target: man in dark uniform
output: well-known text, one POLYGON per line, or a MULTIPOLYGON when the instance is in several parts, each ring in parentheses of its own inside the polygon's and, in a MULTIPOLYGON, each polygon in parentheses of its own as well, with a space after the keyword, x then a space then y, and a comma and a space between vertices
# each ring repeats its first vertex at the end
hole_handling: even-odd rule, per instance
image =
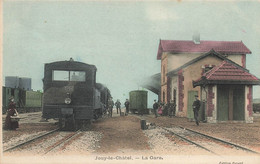
POLYGON ((196 121, 196 124, 199 125, 198 114, 200 107, 200 100, 198 99, 198 95, 195 95, 195 101, 193 103, 192 108, 193 106, 194 117, 196 121))
POLYGON ((117 115, 119 110, 119 112, 121 117, 121 103, 119 99, 118 98, 115 104, 117 112, 117 115))
POLYGON ((112 117, 113 109, 114 104, 113 99, 112 97, 111 97, 108 102, 108 104, 109 116, 112 117))
POLYGON ((155 99, 154 101, 153 108, 154 110, 155 118, 159 117, 158 116, 157 111, 159 106, 158 101, 157 103, 155 99))
POLYGON ((129 106, 130 104, 128 99, 127 98, 124 104, 126 108, 126 114, 124 115, 128 115, 129 111, 129 106))

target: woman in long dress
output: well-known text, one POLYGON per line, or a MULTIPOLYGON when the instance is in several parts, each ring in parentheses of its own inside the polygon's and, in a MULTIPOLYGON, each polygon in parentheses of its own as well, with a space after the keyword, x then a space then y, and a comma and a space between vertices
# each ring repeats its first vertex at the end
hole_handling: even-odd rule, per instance
POLYGON ((7 116, 6 116, 4 129, 9 130, 17 130, 15 129, 20 127, 19 126, 18 121, 12 122, 11 120, 11 116, 14 116, 16 113, 16 105, 13 98, 12 97, 8 107, 7 116))

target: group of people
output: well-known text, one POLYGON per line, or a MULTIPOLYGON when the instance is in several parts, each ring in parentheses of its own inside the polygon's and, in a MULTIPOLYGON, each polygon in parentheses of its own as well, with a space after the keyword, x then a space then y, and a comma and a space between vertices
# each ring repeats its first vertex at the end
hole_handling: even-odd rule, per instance
MULTIPOLYGON (((175 115, 175 111, 176 105, 171 101, 170 103, 166 104, 161 103, 158 101, 154 100, 153 109, 155 116, 156 119, 158 116, 158 114, 162 115, 166 115, 168 114, 168 116, 171 117, 175 115), (164 113, 168 113, 167 114, 164 114, 164 113)), ((199 125, 199 120, 198 115, 200 107, 200 100, 198 99, 198 95, 195 95, 195 101, 194 101, 192 106, 194 115, 194 119, 195 119, 197 125, 199 125)))
POLYGON ((15 129, 19 128, 19 124, 18 121, 14 120, 11 119, 12 116, 18 115, 16 108, 16 103, 14 102, 14 98, 12 97, 8 100, 10 101, 8 107, 7 113, 5 121, 4 129, 7 130, 17 130, 15 129))
MULTIPOLYGON (((10 98, 10 102, 8 107, 7 114, 5 121, 4 129, 7 130, 15 130, 20 127, 18 121, 13 121, 10 116, 14 116, 18 114, 16 110, 16 105, 14 101, 14 98, 10 98)), ((175 111, 176 105, 171 101, 170 103, 166 104, 160 103, 155 100, 154 101, 153 108, 155 116, 156 119, 158 116, 158 114, 163 114, 163 112, 166 113, 165 111, 167 111, 168 116, 171 117, 175 115, 175 111)), ((114 103, 112 96, 108 101, 108 108, 109 116, 112 117, 113 110, 114 104, 116 107, 117 114, 119 113, 121 116, 121 103, 119 99, 114 103)), ((195 95, 195 101, 194 101, 192 106, 194 114, 194 118, 196 122, 197 125, 199 125, 198 114, 200 107, 200 100, 199 100, 197 95, 195 95)), ((129 107, 130 103, 128 99, 127 98, 124 104, 126 109, 126 111, 125 115, 128 115, 129 113, 129 107)))
MULTIPOLYGON (((112 96, 108 101, 108 108, 109 116, 112 117, 113 109, 114 106, 116 106, 117 114, 119 113, 121 117, 122 112, 121 111, 121 103, 119 99, 114 103, 112 96)), ((125 115, 128 115, 129 111, 129 107, 130 103, 128 99, 127 98, 124 104, 126 109, 126 111, 125 115)))
POLYGON ((174 102, 172 101, 169 103, 160 103, 158 100, 158 103, 155 99, 154 101, 153 108, 155 116, 156 119, 158 117, 158 113, 160 115, 168 115, 169 117, 173 117, 175 114, 175 108, 176 106, 174 102))

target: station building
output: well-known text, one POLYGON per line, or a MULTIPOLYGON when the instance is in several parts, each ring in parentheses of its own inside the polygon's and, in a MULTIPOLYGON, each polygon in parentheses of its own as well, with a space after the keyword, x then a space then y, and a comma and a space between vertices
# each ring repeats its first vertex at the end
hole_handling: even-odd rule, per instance
POLYGON ((160 40, 157 56, 157 60, 161 60, 161 77, 160 100, 165 103, 172 101, 176 104, 176 116, 186 117, 192 120, 194 119, 192 105, 195 95, 198 95, 201 101, 200 120, 204 120, 213 123, 224 121, 240 121, 249 123, 253 122, 252 110, 252 86, 260 84, 260 80, 249 72, 246 68, 246 55, 251 54, 251 51, 246 47, 242 41, 200 41, 199 37, 195 36, 192 41, 168 40, 160 40))

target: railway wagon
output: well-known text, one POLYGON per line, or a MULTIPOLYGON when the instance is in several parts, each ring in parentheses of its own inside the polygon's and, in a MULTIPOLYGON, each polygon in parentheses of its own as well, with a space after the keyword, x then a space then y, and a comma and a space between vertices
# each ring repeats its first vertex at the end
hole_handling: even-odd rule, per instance
POLYGON ((16 88, 2 87, 2 113, 5 113, 7 111, 9 103, 9 98, 12 97, 13 97, 15 102, 17 105, 18 107, 19 97, 19 90, 20 89, 16 88))
POLYGON ((59 125, 61 129, 68 130, 75 130, 90 124, 91 119, 96 119, 102 116, 107 101, 107 97, 109 94, 109 90, 104 86, 102 84, 96 83, 96 66, 80 62, 70 60, 68 61, 59 61, 45 64, 44 73, 43 84, 44 88, 43 103, 43 118, 49 119, 51 118, 55 119, 59 119, 59 125))
POLYGON ((130 104, 129 108, 132 114, 133 113, 144 114, 148 114, 149 112, 149 110, 147 108, 147 93, 148 93, 147 91, 139 90, 136 90, 129 92, 129 98, 130 104))
POLYGON ((2 87, 2 111, 4 114, 7 110, 9 102, 9 98, 12 97, 13 97, 16 104, 17 109, 19 113, 32 112, 41 111, 42 105, 42 95, 44 94, 38 91, 29 91, 18 88, 2 87))
POLYGON ((30 91, 20 90, 19 97, 20 97, 19 106, 21 112, 32 112, 41 111, 42 107, 42 99, 43 93, 39 91, 30 91))

